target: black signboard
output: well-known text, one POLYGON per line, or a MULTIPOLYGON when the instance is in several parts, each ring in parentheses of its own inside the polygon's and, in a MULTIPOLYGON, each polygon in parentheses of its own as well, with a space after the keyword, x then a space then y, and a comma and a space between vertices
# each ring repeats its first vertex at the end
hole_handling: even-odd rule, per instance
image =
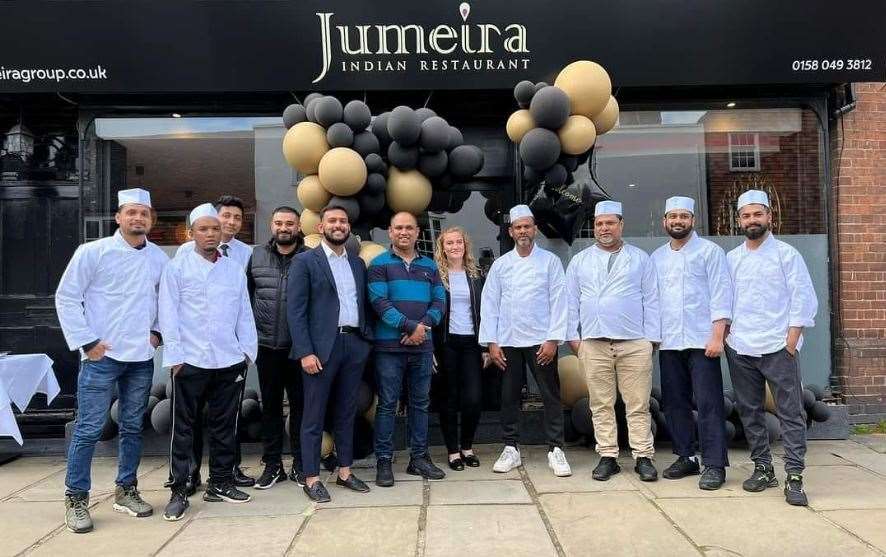
POLYGON ((698 0, 417 0, 165 0, 59 1, 27 0, 0 3, 0 92, 185 92, 511 88, 520 79, 551 80, 568 61, 591 58, 607 68, 616 86, 656 86, 857 82, 886 80, 886 3, 882 0, 698 0))

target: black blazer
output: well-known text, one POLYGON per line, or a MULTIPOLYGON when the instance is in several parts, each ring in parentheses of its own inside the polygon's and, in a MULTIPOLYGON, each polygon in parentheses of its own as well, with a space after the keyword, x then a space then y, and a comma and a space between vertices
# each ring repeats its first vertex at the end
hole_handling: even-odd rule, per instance
MULTIPOLYGON (((287 315, 292 341, 291 358, 297 360, 311 354, 317 355, 322 365, 328 361, 337 336, 339 304, 334 278, 322 245, 314 249, 303 252, 294 257, 290 266, 287 288, 287 315)), ((365 263, 357 256, 348 252, 348 261, 353 272, 356 288, 360 335, 367 341, 372 341, 372 331, 367 309, 367 284, 365 263)))

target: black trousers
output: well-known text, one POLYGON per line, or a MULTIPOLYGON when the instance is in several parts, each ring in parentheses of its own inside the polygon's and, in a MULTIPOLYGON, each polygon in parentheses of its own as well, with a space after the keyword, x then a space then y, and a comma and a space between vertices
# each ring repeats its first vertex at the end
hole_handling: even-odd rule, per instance
POLYGON ((241 398, 247 365, 245 361, 230 367, 217 369, 205 369, 186 364, 172 377, 173 389, 173 416, 170 458, 170 472, 173 490, 183 489, 191 472, 194 442, 193 432, 198 421, 198 401, 204 396, 208 407, 207 417, 210 448, 210 482, 222 484, 232 481, 237 443, 236 436, 241 398))
POLYGON ((300 429, 302 420, 303 398, 303 382, 300 362, 289 359, 289 349, 273 349, 259 346, 256 362, 262 401, 262 411, 263 463, 268 464, 282 464, 283 437, 285 430, 283 418, 283 399, 284 391, 289 402, 289 439, 294 469, 301 471, 300 429))
POLYGON ((449 454, 458 453, 460 449, 472 449, 472 444, 481 415, 482 393, 482 354, 475 335, 461 335, 449 334, 447 343, 440 349, 441 380, 445 396, 440 413, 441 428, 449 454), (461 429, 459 433, 459 411, 461 415, 461 429))
MULTIPOLYGON (((193 453, 191 463, 191 476, 197 476, 201 472, 204 449, 204 440, 203 436, 205 411, 206 411, 207 400, 205 394, 197 401, 196 421, 194 425, 193 438, 193 453)), ((239 431, 236 434, 236 445, 234 466, 239 466, 242 460, 239 431)), ((244 379, 240 384, 240 393, 238 405, 238 409, 241 407, 246 383, 245 378, 249 367, 243 370, 244 379)))
POLYGON ((357 411, 357 397, 365 365, 370 352, 371 345, 358 335, 351 333, 338 333, 329 360, 322 364, 323 369, 317 374, 302 373, 304 393, 304 404, 301 428, 301 447, 303 471, 306 477, 319 476, 321 445, 327 406, 332 398, 334 439, 337 460, 340 466, 349 467, 353 462, 354 423, 357 411))
POLYGON ((704 466, 721 467, 728 466, 726 433, 723 400, 723 385, 719 358, 708 358, 702 349, 660 350, 659 355, 663 407, 672 441, 674 454, 684 457, 695 456, 699 443, 704 466), (692 414, 692 400, 694 392, 698 414, 698 425, 697 430, 692 414))
POLYGON ((519 428, 521 400, 521 392, 524 382, 524 368, 528 366, 538 385, 544 406, 544 428, 550 447, 562 447, 564 426, 563 409, 560 397, 560 386, 556 355, 549 364, 542 366, 536 362, 536 352, 541 348, 537 345, 532 347, 517 348, 511 347, 502 347, 507 361, 507 366, 502 379, 501 419, 503 431, 503 440, 506 445, 517 446, 519 439, 519 428))

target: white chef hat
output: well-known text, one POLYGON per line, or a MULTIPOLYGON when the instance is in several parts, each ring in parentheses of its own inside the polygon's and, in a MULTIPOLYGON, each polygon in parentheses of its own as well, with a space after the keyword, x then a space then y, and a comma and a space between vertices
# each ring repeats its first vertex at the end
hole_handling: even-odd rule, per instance
POLYGON ((214 206, 210 203, 205 203, 198 206, 191 211, 188 218, 188 227, 192 226, 199 219, 203 217, 210 217, 218 220, 218 213, 214 206))
POLYGON ((760 204, 769 207, 769 200, 768 196, 764 191, 758 190, 748 190, 739 196, 737 203, 737 210, 741 210, 745 206, 749 204, 760 204))
POLYGON ((149 191, 139 188, 132 188, 118 191, 118 208, 126 204, 138 204, 151 207, 151 200, 149 191))
POLYGON ((665 214, 673 210, 686 210, 694 215, 695 200, 691 198, 682 196, 672 196, 666 200, 665 209, 665 214))
POLYGON ((512 224, 518 220, 518 219, 528 217, 534 220, 534 216, 531 210, 528 206, 524 204, 520 204, 515 206, 510 209, 509 214, 509 222, 512 224))
POLYGON ((598 201, 595 206, 594 215, 596 217, 602 215, 609 214, 622 215, 622 206, 621 202, 605 200, 607 201, 598 201))

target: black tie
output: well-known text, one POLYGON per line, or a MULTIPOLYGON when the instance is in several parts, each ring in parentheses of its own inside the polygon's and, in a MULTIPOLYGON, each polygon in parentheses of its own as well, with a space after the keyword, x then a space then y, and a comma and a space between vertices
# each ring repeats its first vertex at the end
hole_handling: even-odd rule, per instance
POLYGON ((225 244, 221 244, 219 247, 223 256, 228 258, 228 252, 229 246, 225 244))

